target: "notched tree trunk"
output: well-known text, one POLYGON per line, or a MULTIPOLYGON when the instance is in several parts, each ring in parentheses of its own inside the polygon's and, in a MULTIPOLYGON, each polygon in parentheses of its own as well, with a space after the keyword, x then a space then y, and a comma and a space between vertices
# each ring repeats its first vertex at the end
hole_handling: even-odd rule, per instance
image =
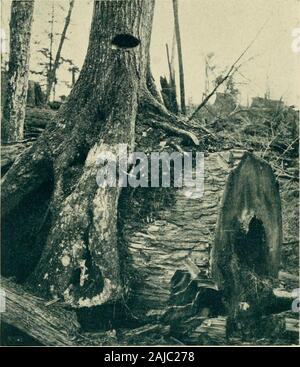
MULTIPOLYGON (((117 208, 120 188, 99 188, 96 183, 97 167, 96 161, 101 153, 116 153, 119 144, 126 144, 133 150, 136 115, 140 90, 146 89, 146 75, 154 2, 141 0, 129 1, 122 0, 117 2, 101 1, 95 2, 88 52, 81 74, 67 102, 36 143, 16 161, 3 180, 3 212, 12 217, 16 216, 16 210, 20 211, 25 200, 41 186, 45 185, 49 181, 53 182, 53 190, 47 211, 48 220, 41 223, 39 230, 34 234, 38 242, 41 235, 46 241, 41 259, 28 280, 28 284, 34 287, 37 292, 51 298, 57 297, 75 307, 91 307, 120 298, 123 290, 117 237, 117 208)), ((7 273, 13 273, 13 269, 7 269, 7 273)), ((13 239, 17 241, 17 233, 13 239)))

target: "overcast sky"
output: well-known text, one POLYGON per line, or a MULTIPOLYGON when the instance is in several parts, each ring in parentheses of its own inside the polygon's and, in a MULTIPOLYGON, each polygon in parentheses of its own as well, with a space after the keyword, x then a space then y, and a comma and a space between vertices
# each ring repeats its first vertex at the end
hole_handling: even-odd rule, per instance
MULTIPOLYGON (((293 29, 300 28, 300 0, 179 0, 179 10, 185 73, 186 91, 187 99, 197 103, 201 100, 204 91, 205 61, 205 55, 212 52, 215 54, 214 60, 217 74, 231 65, 247 46, 255 36, 264 23, 266 25, 255 42, 243 59, 244 63, 236 78, 241 94, 241 101, 244 103, 255 95, 263 96, 268 86, 272 97, 277 99, 281 97, 289 104, 295 104, 299 106, 300 94, 300 53, 294 53, 291 48, 293 29)), ((167 42, 171 49, 173 34, 173 16, 171 0, 156 0, 152 37, 151 50, 152 71, 157 82, 159 81, 159 75, 168 75, 165 46, 167 42)), ((86 52, 92 13, 93 0, 76 0, 71 23, 68 34, 69 39, 65 44, 62 54, 66 58, 71 58, 81 68, 86 52)), ((37 52, 40 47, 48 47, 49 43, 47 36, 52 0, 36 0, 32 38, 32 48, 31 69, 37 70, 41 58, 37 52)), ((54 0, 57 22, 55 26, 55 32, 61 32, 68 5, 68 0, 54 0), (59 5, 63 5, 66 10, 61 9, 59 5)), ((7 39, 10 9, 10 0, 1 0, 2 8, 2 26, 7 39)), ((59 80, 71 81, 71 76, 66 67, 61 67, 58 76, 59 80)), ((57 89, 57 96, 68 93, 67 87, 61 83, 57 89)))

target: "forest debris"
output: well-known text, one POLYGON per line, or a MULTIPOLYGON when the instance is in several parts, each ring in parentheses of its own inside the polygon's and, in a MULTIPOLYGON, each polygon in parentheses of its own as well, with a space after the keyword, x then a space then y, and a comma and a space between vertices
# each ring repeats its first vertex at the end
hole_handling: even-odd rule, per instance
POLYGON ((189 117, 188 121, 192 120, 196 115, 208 102, 218 89, 231 75, 233 73, 238 70, 241 66, 241 64, 237 65, 238 63, 243 57, 251 47, 258 37, 262 31, 266 24, 266 21, 261 28, 259 30, 253 39, 241 54, 234 62, 229 69, 225 76, 220 78, 213 89, 203 100, 200 104, 189 117))
POLYGON ((206 319, 193 331, 193 335, 197 335, 200 341, 201 339, 206 339, 208 343, 213 343, 211 344, 220 343, 224 343, 226 339, 226 335, 227 317, 223 316, 220 316, 216 318, 210 318, 206 319))
POLYGON ((55 308, 45 305, 44 300, 40 300, 29 293, 20 286, 2 277, 1 280, 1 289, 5 290, 6 298, 6 307, 5 312, 1 313, 2 322, 12 325, 35 339, 45 345, 53 346, 60 345, 76 345, 76 336, 79 337, 79 332, 80 326, 77 320, 75 313, 65 310, 57 305, 55 308))
POLYGON ((284 299, 293 300, 295 299, 295 293, 293 292, 287 291, 284 289, 280 288, 275 288, 273 291, 273 295, 274 293, 275 297, 284 299))
POLYGON ((299 276, 282 271, 279 271, 279 272, 278 276, 279 280, 286 282, 286 281, 291 282, 293 282, 299 284, 299 276))
POLYGON ((191 258, 188 258, 184 259, 184 264, 189 272, 191 276, 192 279, 196 279, 200 273, 200 269, 198 267, 193 261, 191 258))
POLYGON ((290 318, 286 317, 288 318, 285 318, 285 327, 287 332, 290 332, 299 333, 300 329, 299 328, 299 319, 290 318))

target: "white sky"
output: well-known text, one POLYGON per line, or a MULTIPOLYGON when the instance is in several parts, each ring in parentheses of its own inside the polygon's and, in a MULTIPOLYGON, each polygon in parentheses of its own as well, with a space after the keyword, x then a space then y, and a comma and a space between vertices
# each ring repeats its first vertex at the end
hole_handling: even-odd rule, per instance
MULTIPOLYGON (((205 55, 211 52, 215 53, 216 70, 220 71, 231 65, 253 39, 266 20, 268 22, 256 41, 242 60, 253 59, 243 65, 240 71, 247 79, 240 75, 236 77, 241 92, 241 100, 244 104, 247 99, 258 95, 263 96, 268 84, 272 98, 282 98, 289 104, 300 105, 300 53, 294 53, 291 48, 293 29, 300 28, 300 0, 179 0, 179 11, 184 62, 186 91, 187 100, 191 100, 195 103, 201 101, 204 88, 205 55)), ((156 0, 152 37, 151 50, 152 71, 157 83, 160 75, 168 75, 165 46, 167 42, 171 49, 173 34, 173 16, 171 0, 156 0)), ((93 0, 75 0, 72 21, 68 34, 69 39, 64 45, 62 56, 73 60, 80 68, 85 57, 92 14, 93 0)), ((41 47, 48 47, 47 30, 50 10, 53 0, 36 0, 32 36, 32 46, 31 69, 37 69, 37 63, 42 60, 36 50, 41 47), (39 45, 33 43, 39 40, 39 45)), ((58 5, 63 5, 67 11, 68 5, 68 0, 54 0, 57 18, 55 32, 61 32, 66 11, 61 10, 58 5)), ((2 9, 1 24, 8 39, 10 0, 1 0, 2 9)), ((61 67, 58 74, 59 80, 71 81, 71 76, 66 67, 61 67)), ((68 93, 68 89, 62 83, 57 86, 57 96, 68 93)))

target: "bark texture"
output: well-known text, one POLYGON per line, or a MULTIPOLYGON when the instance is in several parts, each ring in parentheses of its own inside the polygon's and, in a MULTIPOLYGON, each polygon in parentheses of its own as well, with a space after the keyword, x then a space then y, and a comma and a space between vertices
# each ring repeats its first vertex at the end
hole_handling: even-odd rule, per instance
POLYGON ((21 1, 13 0, 11 6, 10 35, 10 51, 8 76, 7 95, 3 111, 3 121, 1 133, 3 142, 8 142, 22 140, 24 131, 25 112, 27 95, 29 70, 30 48, 31 29, 33 16, 34 0, 21 1))
POLYGON ((214 250, 212 267, 214 276, 220 284, 224 283, 224 267, 225 259, 224 254, 230 257, 229 263, 243 263, 251 270, 260 275, 277 277, 280 264, 280 252, 282 241, 282 223, 281 204, 278 184, 270 166, 264 160, 256 159, 250 154, 245 154, 236 170, 231 173, 226 184, 220 210, 214 246, 214 250))
POLYGON ((75 313, 69 312, 60 307, 47 305, 47 302, 28 293, 21 287, 8 280, 1 278, 1 291, 4 292, 5 310, 1 315, 1 321, 14 326, 26 333, 41 343, 48 346, 59 345, 63 346, 74 345, 75 337, 78 333, 80 326, 77 320, 75 313))
MULTIPOLYGON (((124 213, 124 224, 123 235, 128 251, 126 270, 131 269, 134 281, 132 286, 133 309, 137 317, 145 318, 166 313, 173 313, 173 318, 180 318, 176 313, 183 306, 187 306, 181 314, 181 318, 197 314, 207 305, 203 302, 197 303, 199 289, 213 289, 222 291, 226 286, 238 289, 238 284, 226 282, 220 274, 233 271, 227 256, 241 256, 240 248, 232 249, 230 240, 226 236, 238 236, 239 230, 237 223, 245 224, 245 233, 250 233, 241 244, 243 255, 248 261, 238 263, 236 271, 248 267, 260 276, 260 269, 266 269, 264 276, 277 276, 281 241, 281 217, 280 200, 275 178, 270 167, 254 155, 240 151, 209 154, 205 160, 205 194, 201 199, 193 197, 193 189, 185 187, 180 189, 152 189, 152 190, 140 188, 124 207, 133 209, 124 213), (185 273, 192 275, 186 281, 188 286, 181 290, 181 294, 189 295, 192 287, 196 287, 190 295, 189 301, 178 300, 174 295, 173 283, 184 282, 185 273), (250 220, 254 218, 260 220, 266 234, 261 233, 261 238, 251 238, 250 220), (214 286, 192 284, 199 278, 211 279, 214 286), (224 218, 230 217, 224 228, 224 218), (222 261, 226 255, 227 261, 222 261), (230 198, 228 192, 233 193, 230 198), (233 179, 238 181, 233 183, 233 179)), ((210 304, 210 315, 214 307, 210 304)))
MULTIPOLYGON (((134 143, 135 122, 140 91, 146 88, 146 77, 154 1, 122 1, 95 1, 94 11, 87 56, 79 78, 68 100, 48 127, 31 148, 18 159, 3 178, 3 213, 10 213, 6 217, 10 221, 14 221, 25 201, 30 212, 30 196, 36 194, 38 188, 49 187, 50 194, 48 198, 44 217, 36 219, 38 223, 37 232, 32 234, 37 244, 43 248, 43 254, 34 272, 28 281, 37 291, 50 297, 58 297, 75 307, 91 307, 122 297, 122 281, 120 271, 120 259, 117 240, 117 208, 120 188, 99 188, 96 182, 97 168, 96 161, 102 152, 115 153, 119 144, 127 144, 132 150, 134 143), (139 43, 132 47, 132 40, 139 43), (117 45, 113 42, 115 38, 119 40, 117 45)), ((16 252, 20 246, 15 233, 3 234, 7 251, 15 255, 9 247, 8 242, 14 240, 16 252)), ((23 265, 25 272, 22 276, 28 276, 35 264, 34 262, 27 266, 23 265)), ((8 231, 10 226, 3 225, 8 231)))

